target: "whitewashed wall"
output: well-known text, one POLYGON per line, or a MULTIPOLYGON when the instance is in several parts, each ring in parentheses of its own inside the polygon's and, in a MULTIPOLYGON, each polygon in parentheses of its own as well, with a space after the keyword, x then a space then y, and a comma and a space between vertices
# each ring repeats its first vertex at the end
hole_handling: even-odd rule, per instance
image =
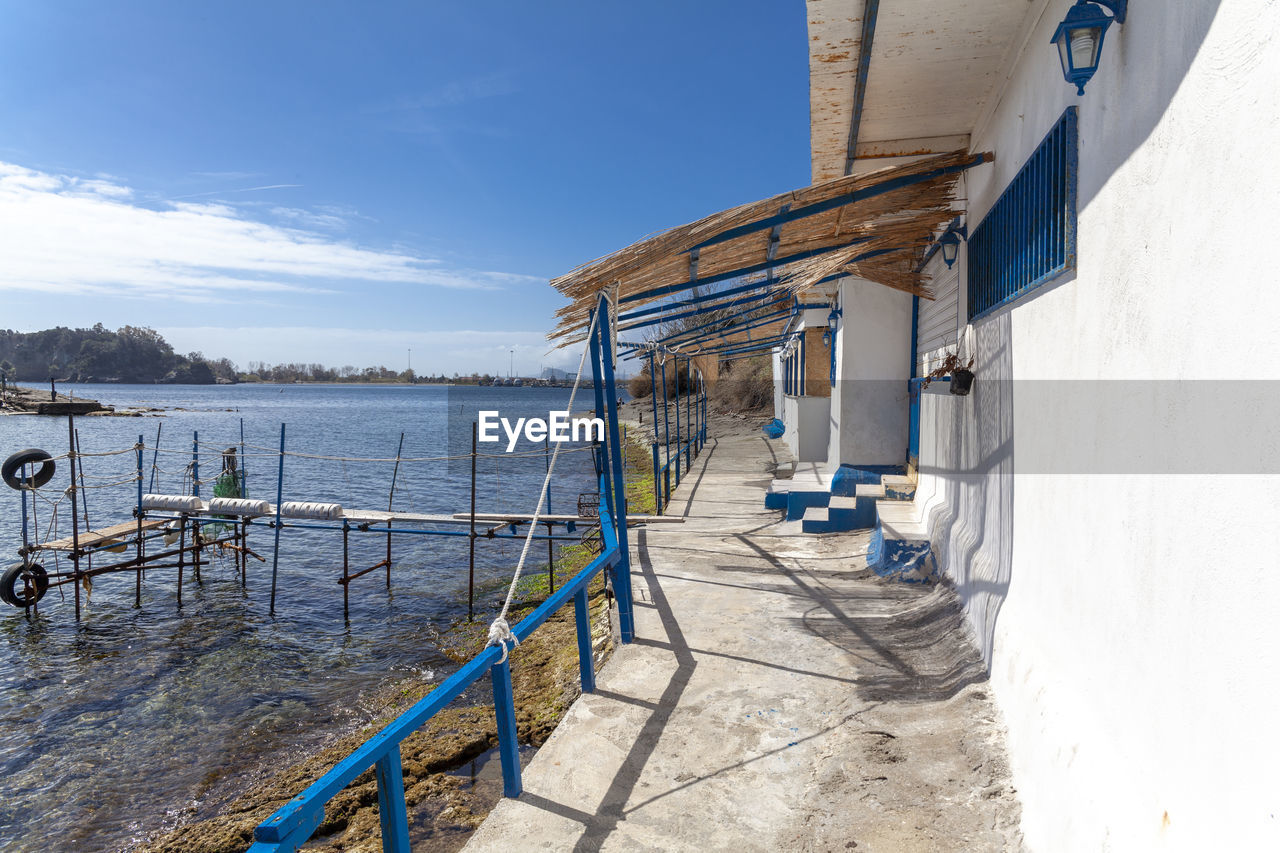
MULTIPOLYGON (((1280 3, 1263 0, 1130 4, 1128 22, 1108 33, 1102 67, 1081 98, 1063 81, 1049 37, 1071 0, 1052 0, 1031 33, 991 114, 974 129, 973 149, 996 151, 996 164, 970 172, 966 180, 971 230, 1069 103, 1080 104, 1079 270, 968 331, 979 381, 968 399, 928 393, 923 400, 920 499, 930 504, 940 565, 956 585, 991 671, 992 685, 1005 717, 1028 845, 1038 850, 1280 850, 1280 725, 1280 576, 1273 554, 1280 527, 1280 450, 1273 430, 1257 430, 1247 443, 1227 428, 1257 426, 1277 410, 1274 392, 1237 406, 1229 388, 1219 417, 1192 410, 1166 380, 1272 379, 1280 322, 1280 284, 1275 268, 1280 130, 1280 3), (1138 388, 1123 400, 1128 418, 1088 402, 1089 388, 1138 388), (1099 385, 1109 380, 1151 380, 1129 386, 1099 385)), ((962 268, 960 314, 966 313, 962 268)))
POLYGON ((783 421, 786 428, 783 438, 788 448, 798 462, 825 462, 828 443, 830 400, 824 397, 787 395, 783 399, 783 421))
POLYGON ((832 471, 841 464, 868 465, 901 465, 905 460, 908 417, 907 383, 910 365, 912 299, 908 294, 849 276, 840 282, 840 305, 843 312, 836 337, 837 356, 836 381, 832 390, 830 441, 826 459, 832 471))

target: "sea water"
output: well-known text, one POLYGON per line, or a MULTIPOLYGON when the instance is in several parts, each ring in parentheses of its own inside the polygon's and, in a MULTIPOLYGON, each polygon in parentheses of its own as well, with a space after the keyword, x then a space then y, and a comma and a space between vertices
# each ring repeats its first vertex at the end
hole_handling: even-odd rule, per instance
MULTIPOLYGON (((268 613, 273 532, 261 524, 251 529, 248 545, 268 562, 249 561, 246 589, 230 556, 205 564, 200 585, 187 567, 181 610, 176 603, 176 569, 154 569, 145 576, 141 607, 134 607, 134 572, 97 577, 76 623, 71 587, 51 588, 34 616, 0 603, 0 850, 115 850, 189 814, 206 815, 249 783, 368 719, 361 698, 408 675, 443 677, 455 666, 433 644, 439 632, 467 613, 467 538, 396 535, 391 590, 381 569, 352 582, 350 621, 343 620, 340 532, 282 530, 276 615, 268 613)), ((281 422, 287 450, 312 456, 392 459, 404 434, 403 457, 462 457, 402 463, 394 481, 396 510, 429 513, 465 512, 470 508, 471 424, 482 409, 522 418, 567 408, 569 389, 531 387, 307 385, 165 386, 81 385, 63 390, 119 407, 161 409, 149 417, 80 417, 75 422, 84 455, 131 448, 143 436, 145 491, 173 494, 190 487, 193 435, 199 432, 202 493, 208 496, 222 463, 218 450, 237 447, 237 464, 246 466, 248 496, 275 502, 281 422), (239 453, 242 423, 247 453, 239 453)), ((386 510, 395 463, 287 456, 284 465, 284 500, 334 501, 351 508, 386 510)), ((541 447, 522 443, 514 456, 483 444, 477 463, 477 511, 532 512, 546 471, 541 447)), ((112 456, 85 456, 81 507, 95 528, 129 520, 136 501, 136 455, 129 452, 112 456)), ((477 542, 478 615, 487 621, 498 608, 522 541, 481 539, 477 542)), ((0 417, 0 458, 30 446, 64 454, 69 442, 67 418, 0 417)), ((590 452, 563 453, 551 489, 551 511, 575 512, 579 493, 595 491, 590 452)), ((39 537, 70 534, 69 466, 63 461, 35 504, 39 537)), ((0 567, 17 562, 21 536, 19 494, 0 485, 0 567)), ((386 535, 352 533, 353 571, 385 557, 386 535)), ((580 389, 575 412, 594 407, 593 391, 580 389)), ((530 564, 546 565, 546 545, 537 540, 530 564)))

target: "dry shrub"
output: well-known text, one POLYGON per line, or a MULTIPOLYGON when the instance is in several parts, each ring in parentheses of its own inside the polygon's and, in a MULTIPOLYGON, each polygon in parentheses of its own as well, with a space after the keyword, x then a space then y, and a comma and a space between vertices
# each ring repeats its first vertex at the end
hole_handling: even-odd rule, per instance
POLYGON ((709 398, 710 405, 720 411, 746 413, 753 413, 763 409, 771 409, 773 404, 774 382, 770 355, 761 355, 723 363, 719 378, 711 387, 709 398))
POLYGON ((628 382, 628 390, 632 398, 638 398, 651 396, 652 390, 652 380, 646 368, 638 374, 630 378, 628 382))
MULTIPOLYGON (((665 373, 666 399, 673 399, 678 396, 697 392, 696 377, 692 378, 686 365, 681 361, 678 370, 674 360, 668 360, 665 373)), ((653 390, 653 380, 649 374, 647 363, 640 373, 630 379, 628 383, 628 391, 634 399, 651 396, 653 390)), ((660 380, 663 375, 659 367, 660 380)))

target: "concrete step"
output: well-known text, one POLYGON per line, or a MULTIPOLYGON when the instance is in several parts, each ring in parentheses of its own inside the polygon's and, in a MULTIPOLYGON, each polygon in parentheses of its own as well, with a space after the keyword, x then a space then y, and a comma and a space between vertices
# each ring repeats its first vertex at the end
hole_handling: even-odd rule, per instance
POLYGON ((880 499, 885 498, 885 487, 881 484, 860 484, 856 486, 855 495, 859 498, 880 499))
POLYGON ((914 480, 905 475, 885 475, 881 482, 885 492, 885 498, 900 501, 910 501, 914 499, 916 484, 914 480))
POLYGON ((876 501, 876 521, 867 555, 868 567, 878 575, 910 583, 927 583, 936 580, 937 570, 930 539, 929 526, 922 507, 910 501, 884 499, 876 501))
POLYGON ((924 516, 922 507, 913 502, 890 499, 876 501, 877 522, 885 531, 887 538, 905 541, 929 541, 929 526, 924 516))
POLYGON ((824 507, 810 507, 805 510, 802 517, 802 530, 807 533, 819 533, 844 532, 861 529, 869 529, 874 523, 874 509, 864 501, 859 501, 856 497, 830 496, 828 505, 824 507))
POLYGON ((827 478, 820 465, 816 463, 801 463, 797 467, 793 476, 787 479, 775 478, 766 493, 764 503, 767 509, 785 509, 789 520, 801 519, 805 508, 816 506, 826 506, 830 493, 827 478))

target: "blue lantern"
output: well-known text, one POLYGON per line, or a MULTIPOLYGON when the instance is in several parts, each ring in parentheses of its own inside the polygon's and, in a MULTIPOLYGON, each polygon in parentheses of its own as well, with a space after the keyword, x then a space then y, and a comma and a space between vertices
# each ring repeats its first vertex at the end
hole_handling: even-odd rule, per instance
POLYGON ((959 237, 954 230, 948 230, 939 240, 941 254, 944 262, 948 269, 952 268, 957 258, 960 241, 959 237))
POLYGON ((1078 95, 1083 95, 1085 86, 1095 73, 1099 64, 1105 33, 1113 21, 1123 24, 1128 0, 1077 0, 1055 31, 1050 42, 1057 46, 1065 80, 1076 85, 1078 95), (1105 6, 1113 12, 1114 17, 1106 15, 1100 6, 1105 6))

